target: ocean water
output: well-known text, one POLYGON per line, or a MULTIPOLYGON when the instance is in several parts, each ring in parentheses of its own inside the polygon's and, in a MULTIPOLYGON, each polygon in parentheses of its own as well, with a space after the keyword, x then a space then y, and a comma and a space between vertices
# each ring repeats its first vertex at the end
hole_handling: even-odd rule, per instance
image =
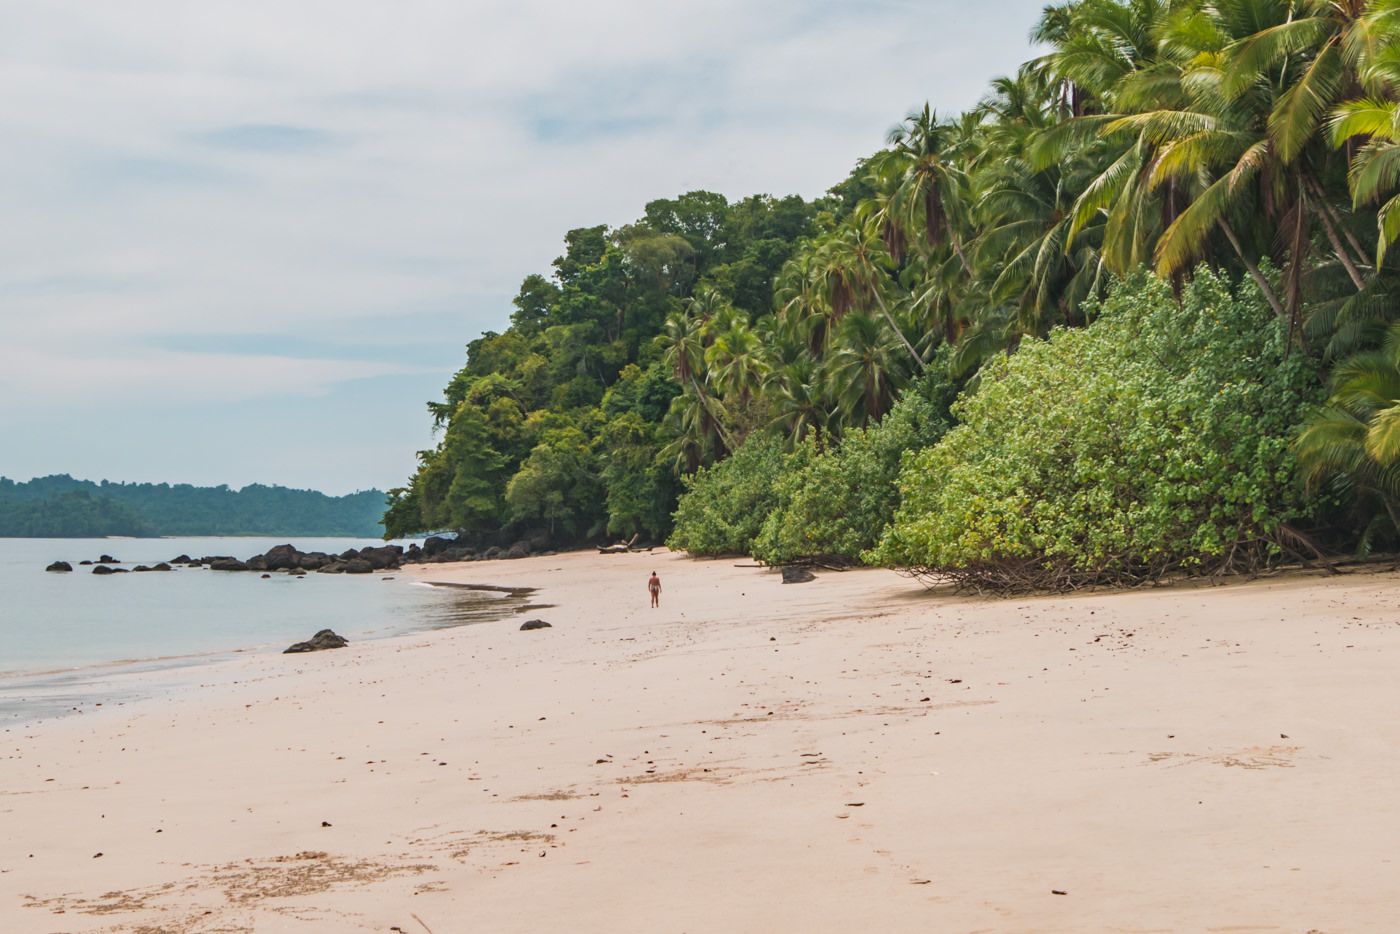
MULTIPOLYGON (((128 568, 180 556, 229 555, 245 560, 289 539, 233 538, 134 539, 0 539, 0 725, 82 711, 98 697, 120 704, 143 696, 131 676, 154 669, 188 669, 186 681, 197 679, 199 668, 237 651, 278 651, 327 627, 353 641, 503 619, 531 608, 527 595, 433 587, 388 571, 364 575, 286 575, 179 568, 170 572, 95 575, 77 562, 109 553, 128 568), (43 568, 57 559, 73 564, 73 573, 47 573, 43 568)), ((351 539, 292 539, 299 550, 334 553, 383 542, 351 539)), ((179 685, 180 672, 161 683, 179 685)))

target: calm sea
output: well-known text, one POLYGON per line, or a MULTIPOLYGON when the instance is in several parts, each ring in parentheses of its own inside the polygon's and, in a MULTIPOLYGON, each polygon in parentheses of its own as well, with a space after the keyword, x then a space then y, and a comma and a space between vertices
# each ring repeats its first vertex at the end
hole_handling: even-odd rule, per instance
MULTIPOLYGON (((432 587, 386 571, 367 575, 308 575, 301 577, 187 569, 165 572, 95 575, 77 562, 109 554, 127 567, 166 561, 178 555, 229 555, 244 559, 289 539, 231 538, 143 539, 0 539, 0 726, 78 712, 101 699, 110 704, 139 699, 148 688, 134 687, 132 675, 154 669, 188 669, 186 681, 198 680, 198 669, 233 652, 253 650, 274 652, 328 627, 353 641, 501 619, 527 608, 526 596, 432 587), (44 568, 57 559, 74 564, 73 573, 46 573, 44 568)), ((334 553, 383 542, 347 539, 293 539, 300 550, 334 553)), ((178 671, 160 683, 179 686, 178 671)))

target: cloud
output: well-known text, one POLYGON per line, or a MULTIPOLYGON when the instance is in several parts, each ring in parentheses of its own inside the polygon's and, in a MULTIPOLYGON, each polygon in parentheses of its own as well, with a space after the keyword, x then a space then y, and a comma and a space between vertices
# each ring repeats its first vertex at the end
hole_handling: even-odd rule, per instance
POLYGON ((342 140, 335 134, 311 128, 273 124, 245 124, 216 129, 194 135, 195 140, 214 147, 252 152, 277 153, 301 153, 341 144, 342 140))
MULTIPOLYGON (((954 3, 708 0, 564 2, 560 0, 407 0, 397 3, 261 0, 192 6, 175 0, 130 0, 120 5, 48 0, 42 4, 8 4, 0 46, 0 245, 0 326, 4 331, 0 407, 20 405, 23 381, 57 388, 55 405, 78 405, 108 384, 136 397, 173 399, 199 390, 246 401, 285 384, 313 416, 349 379, 431 365, 446 377, 461 362, 462 346, 483 330, 503 328, 521 277, 548 268, 569 228, 636 220, 647 201, 705 187, 737 198, 753 193, 819 195, 881 144, 888 129, 926 99, 945 113, 972 105, 994 75, 1009 72, 1030 53, 1023 40, 1042 0, 954 3)), ((403 420, 423 419, 419 382, 396 382, 403 420)), ((295 434, 259 439, 264 448, 305 443, 295 434)))
POLYGON ((159 407, 186 402, 197 404, 243 402, 266 399, 297 400, 326 396, 343 382, 416 372, 413 368, 373 362, 299 358, 266 354, 195 353, 149 348, 131 348, 104 355, 82 355, 29 348, 22 350, 0 346, 0 405, 29 405, 41 391, 45 405, 108 405, 115 411, 124 406, 159 407))

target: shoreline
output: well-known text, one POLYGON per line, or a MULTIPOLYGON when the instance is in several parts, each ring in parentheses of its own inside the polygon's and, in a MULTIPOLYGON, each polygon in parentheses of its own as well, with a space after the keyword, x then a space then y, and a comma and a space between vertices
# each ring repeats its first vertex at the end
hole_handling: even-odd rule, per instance
MULTIPOLYGON (((200 671, 217 675, 220 666, 244 656, 279 654, 290 642, 263 639, 232 647, 77 662, 69 665, 48 663, 37 667, 0 671, 0 726, 28 725, 83 712, 114 702, 120 706, 138 704, 147 697, 142 691, 143 679, 156 682, 159 694, 169 693, 169 685, 198 680, 200 671)), ((537 608, 528 601, 532 588, 501 588, 499 598, 488 592, 494 588, 457 588, 453 590, 481 591, 480 603, 442 595, 442 602, 430 618, 376 624, 374 628, 360 631, 346 630, 356 642, 372 642, 434 630, 487 623, 537 608)), ((386 576, 376 574, 373 580, 328 580, 330 586, 377 586, 383 584, 441 590, 435 585, 416 576, 395 571, 386 576)), ((308 639, 312 630, 298 636, 308 639)))
POLYGON ((537 931, 566 919, 571 931, 891 930, 1108 931, 1240 926, 1368 932, 1388 929, 1391 845, 1400 823, 1389 789, 1400 760, 1400 732, 1387 713, 1400 698, 1393 670, 1400 653, 1394 573, 1004 600, 937 595, 892 572, 864 568, 783 586, 777 573, 670 555, 569 553, 500 563, 420 566, 412 575, 445 583, 537 584, 552 629, 523 633, 511 622, 408 634, 310 655, 246 655, 220 666, 233 682, 170 699, 6 730, 0 765, 0 914, 17 934, 252 931, 342 932, 416 928, 537 931), (660 611, 647 609, 644 579, 656 569, 664 582, 660 611))

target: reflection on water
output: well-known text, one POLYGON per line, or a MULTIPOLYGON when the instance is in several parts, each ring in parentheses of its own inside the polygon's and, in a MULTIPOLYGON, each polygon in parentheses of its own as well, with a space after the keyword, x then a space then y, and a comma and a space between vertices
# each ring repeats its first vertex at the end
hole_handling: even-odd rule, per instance
POLYGON ((425 615, 422 625, 414 628, 435 630, 474 623, 490 622, 508 619, 516 615, 536 610, 551 608, 551 604, 532 604, 529 599, 538 589, 520 587, 514 588, 485 585, 427 582, 428 586, 442 595, 442 602, 435 612, 425 615))

